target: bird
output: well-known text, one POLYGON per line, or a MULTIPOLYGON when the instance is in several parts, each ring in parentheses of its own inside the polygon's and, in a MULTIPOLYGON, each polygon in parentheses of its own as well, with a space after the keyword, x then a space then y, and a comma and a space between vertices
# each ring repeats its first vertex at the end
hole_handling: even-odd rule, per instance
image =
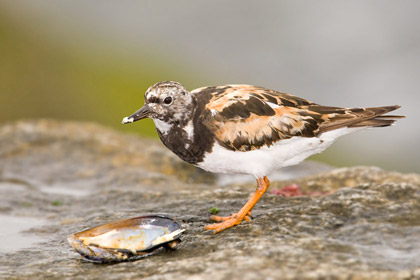
POLYGON ((204 229, 217 233, 242 223, 251 221, 251 211, 270 185, 267 175, 275 169, 298 164, 310 156, 324 151, 338 138, 349 133, 372 127, 388 127, 403 116, 385 114, 401 107, 397 105, 363 108, 348 108, 325 106, 285 93, 257 86, 242 84, 232 84, 220 86, 208 86, 189 91, 180 83, 173 81, 161 81, 148 88, 144 97, 145 103, 140 109, 122 120, 123 125, 147 118, 153 119, 158 136, 166 147, 187 163, 213 173, 248 174, 255 177, 257 185, 255 193, 238 212, 226 217, 213 215, 209 218, 217 223, 205 225, 204 229))

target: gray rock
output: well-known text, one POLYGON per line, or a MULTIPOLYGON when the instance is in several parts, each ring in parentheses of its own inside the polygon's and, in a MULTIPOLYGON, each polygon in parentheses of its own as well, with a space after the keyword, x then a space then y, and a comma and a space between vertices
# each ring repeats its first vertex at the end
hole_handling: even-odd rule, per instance
MULTIPOLYGON (((37 279, 52 278, 95 279, 103 275, 110 279, 133 278, 162 279, 239 279, 414 279, 420 276, 420 175, 388 172, 375 167, 357 167, 336 169, 287 181, 272 180, 271 191, 292 183, 298 184, 304 193, 323 192, 322 196, 309 196, 285 197, 269 193, 265 194, 254 210, 252 221, 215 235, 202 229, 208 221, 208 208, 219 207, 223 216, 238 210, 254 190, 254 183, 228 183, 222 187, 216 183, 220 178, 197 169, 180 161, 155 140, 147 140, 113 131, 94 124, 40 120, 15 122, 0 126, 0 259, 0 278, 20 278, 37 279), (69 234, 107 222, 140 215, 146 213, 164 213, 176 217, 187 230, 177 251, 163 251, 144 259, 112 265, 97 265, 85 261, 68 246, 66 239, 69 234)), ((326 167, 312 163, 306 172, 295 169, 296 178, 326 167)))

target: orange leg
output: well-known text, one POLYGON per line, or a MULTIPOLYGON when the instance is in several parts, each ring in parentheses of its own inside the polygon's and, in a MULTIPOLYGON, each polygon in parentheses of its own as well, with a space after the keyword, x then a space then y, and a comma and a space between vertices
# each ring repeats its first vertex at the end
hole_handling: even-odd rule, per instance
POLYGON ((234 226, 240 224, 243 220, 250 221, 250 217, 251 211, 256 203, 262 196, 268 188, 270 184, 269 179, 265 176, 262 178, 257 178, 257 189, 253 195, 248 201, 237 213, 227 217, 211 216, 210 219, 214 220, 219 222, 219 223, 207 225, 205 226, 205 230, 213 230, 213 233, 217 233, 234 226))

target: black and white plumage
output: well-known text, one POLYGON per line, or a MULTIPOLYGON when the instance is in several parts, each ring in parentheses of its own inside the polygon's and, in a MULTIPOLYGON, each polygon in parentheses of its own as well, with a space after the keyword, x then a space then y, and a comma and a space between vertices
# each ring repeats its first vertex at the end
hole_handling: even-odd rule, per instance
MULTIPOLYGON (((152 86, 145 92, 145 105, 129 117, 124 118, 123 123, 129 123, 148 117, 154 121, 159 136, 164 145, 185 161, 210 172, 251 174, 257 178, 259 188, 267 189, 269 182, 266 175, 275 168, 297 164, 313 154, 319 153, 326 149, 340 136, 369 127, 382 127, 392 125, 400 116, 383 115, 400 107, 398 106, 389 106, 366 108, 344 108, 324 106, 284 93, 251 85, 230 85, 198 88, 190 92, 177 82, 165 81, 152 86)), ((242 216, 238 218, 239 212, 227 218, 215 217, 223 223, 206 227, 217 232, 239 223, 244 219, 249 219, 249 214, 256 200, 250 208, 243 211, 242 216)))

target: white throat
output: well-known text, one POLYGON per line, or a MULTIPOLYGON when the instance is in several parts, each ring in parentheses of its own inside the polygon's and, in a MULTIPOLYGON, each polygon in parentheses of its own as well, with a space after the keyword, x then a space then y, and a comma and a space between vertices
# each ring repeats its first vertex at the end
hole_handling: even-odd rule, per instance
POLYGON ((158 119, 153 119, 154 122, 156 127, 159 131, 161 133, 165 135, 167 135, 169 131, 172 127, 172 124, 170 124, 166 122, 162 121, 158 119))

